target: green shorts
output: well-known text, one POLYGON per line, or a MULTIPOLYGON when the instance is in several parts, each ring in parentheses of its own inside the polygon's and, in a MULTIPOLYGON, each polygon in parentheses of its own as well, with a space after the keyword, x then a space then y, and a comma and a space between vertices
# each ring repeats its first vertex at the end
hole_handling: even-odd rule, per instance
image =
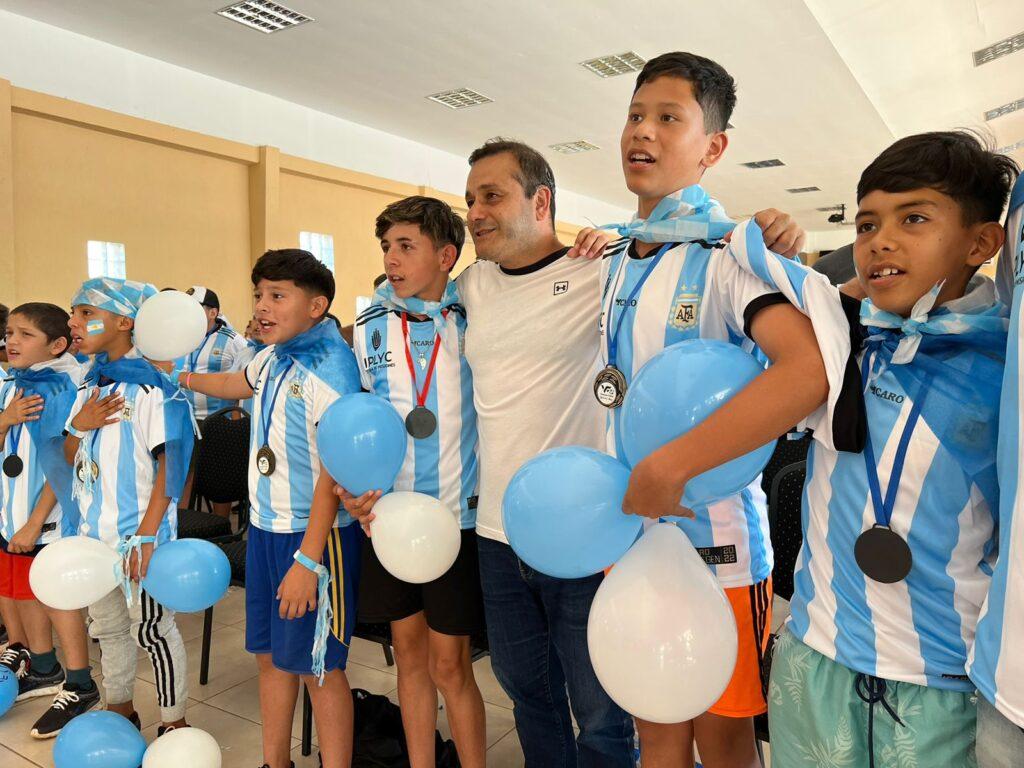
POLYGON ((975 768, 976 694, 867 677, 831 660, 797 640, 787 629, 783 629, 774 648, 768 695, 769 730, 772 768, 810 767, 893 768, 975 768), (873 706, 864 699, 877 699, 873 706))

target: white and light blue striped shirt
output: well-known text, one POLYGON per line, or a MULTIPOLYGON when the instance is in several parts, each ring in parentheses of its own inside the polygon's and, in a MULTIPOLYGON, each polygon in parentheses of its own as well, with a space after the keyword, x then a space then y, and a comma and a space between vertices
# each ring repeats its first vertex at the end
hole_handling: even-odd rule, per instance
POLYGON ((1000 486, 999 535, 999 554, 988 596, 979 621, 969 669, 971 678, 979 690, 1001 713, 1020 727, 1024 727, 1024 655, 1019 647, 1024 634, 1024 520, 1019 519, 1024 505, 1024 485, 1021 481, 1021 458, 1024 453, 1024 426, 1021 396, 1022 359, 1024 274, 1024 176, 1015 185, 1011 198, 1006 228, 1006 242, 998 264, 998 289, 1001 300, 1012 307, 1012 311, 1000 408, 1000 428, 997 465, 1000 486))
MULTIPOLYGON (((784 300, 774 289, 738 267, 731 258, 701 242, 670 245, 635 296, 629 297, 662 246, 639 259, 633 241, 622 240, 612 244, 602 267, 601 364, 608 364, 608 335, 617 331, 618 345, 615 363, 629 384, 649 359, 670 345, 688 339, 713 339, 729 342, 753 352, 754 344, 746 335, 747 325, 760 308, 784 300)), ((715 573, 723 587, 748 586, 766 579, 771 573, 773 558, 767 522, 766 500, 758 478, 737 495, 694 511, 696 519, 681 519, 678 523, 715 573)), ((607 424, 607 450, 615 456, 625 456, 617 430, 621 409, 609 409, 607 424)))
MULTIPOLYGON (((437 429, 431 436, 421 439, 408 438, 405 460, 394 485, 394 490, 419 492, 438 498, 458 519, 462 529, 474 529, 476 522, 478 469, 476 412, 474 408, 472 375, 464 354, 466 320, 461 306, 455 305, 446 315, 447 330, 442 340, 425 405, 437 416, 437 429)), ((400 313, 377 304, 364 311, 357 319, 354 334, 354 344, 363 387, 391 402, 403 420, 416 404, 416 388, 422 390, 435 344, 436 333, 433 321, 408 319, 409 340, 416 379, 415 388, 408 366, 400 313)))
MULTIPOLYGON (((823 655, 855 671, 890 680, 961 691, 972 690, 965 668, 981 606, 988 589, 995 557, 995 513, 977 485, 932 430, 925 418, 918 419, 909 446, 890 522, 892 530, 908 541, 914 565, 906 579, 889 585, 869 579, 858 567, 854 553, 857 536, 877 523, 863 453, 838 452, 815 440, 808 459, 802 507, 804 542, 796 567, 789 630, 800 640, 823 655)), ((899 444, 916 394, 904 390, 891 368, 873 365, 869 385, 846 394, 864 399, 867 432, 876 460, 880 488, 888 489, 899 444)), ((942 305, 952 312, 972 313, 994 306, 993 282, 976 276, 965 296, 942 305)), ((849 326, 836 329, 835 346, 842 346, 849 333, 849 326)), ((860 311, 858 302, 848 302, 848 312, 860 311)), ((860 366, 865 352, 858 352, 855 359, 860 366)))
MULTIPOLYGON (((78 501, 81 517, 80 534, 101 540, 114 548, 123 537, 135 535, 149 505, 158 468, 158 458, 166 442, 163 392, 158 388, 141 384, 102 381, 96 386, 87 384, 80 387, 66 424, 66 429, 94 390, 98 389, 100 399, 116 391, 124 398, 124 406, 118 415, 119 421, 89 432, 81 439, 91 442, 91 454, 100 470, 90 492, 78 501)), ((157 533, 157 544, 177 538, 177 499, 171 499, 157 533)), ((141 357, 134 347, 125 357, 141 357)))
MULTIPOLYGON (((240 370, 251 357, 247 359, 244 354, 248 346, 246 341, 242 336, 219 320, 216 328, 206 336, 200 346, 183 360, 183 370, 198 373, 220 373, 240 370)), ((193 391, 185 391, 193 404, 196 419, 201 420, 223 408, 238 405, 237 401, 224 400, 193 391)))
MULTIPOLYGON (((265 532, 288 533, 305 531, 308 524, 314 491, 321 469, 315 428, 330 405, 347 392, 340 392, 300 363, 276 358, 273 344, 258 353, 244 369, 246 380, 253 389, 249 473, 249 488, 252 524, 265 532), (275 455, 275 470, 268 476, 261 475, 257 468, 257 453, 266 444, 275 455), (269 436, 265 432, 265 408, 270 414, 269 436)), ((335 527, 342 527, 353 521, 343 508, 339 508, 335 527)), ((340 353, 353 354, 345 345, 340 353)))
MULTIPOLYGON (((16 455, 23 461, 22 473, 15 477, 0 475, 0 537, 9 542, 15 533, 26 524, 40 498, 46 479, 36 446, 28 429, 23 425, 17 425, 10 430, 0 450, 0 462, 14 454, 12 432, 18 431, 16 455)), ((48 544, 66 535, 74 535, 77 531, 78 510, 71 510, 66 516, 58 501, 45 521, 36 545, 48 544)), ((85 372, 71 354, 64 355, 32 366, 32 371, 47 368, 66 374, 76 386, 80 385, 85 372)), ((0 411, 7 407, 17 392, 18 384, 12 379, 7 379, 0 384, 0 411)))

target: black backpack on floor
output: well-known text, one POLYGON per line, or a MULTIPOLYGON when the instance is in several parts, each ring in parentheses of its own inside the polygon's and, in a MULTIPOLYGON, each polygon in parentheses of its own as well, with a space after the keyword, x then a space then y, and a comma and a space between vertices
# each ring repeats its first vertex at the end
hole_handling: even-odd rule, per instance
MULTIPOLYGON (((354 719, 354 744, 352 764, 353 768, 409 768, 409 761, 399 707, 390 701, 387 696, 372 694, 362 689, 353 689, 354 719)), ((450 740, 444 741, 439 733, 435 732, 436 768, 460 768, 454 743, 450 740)))

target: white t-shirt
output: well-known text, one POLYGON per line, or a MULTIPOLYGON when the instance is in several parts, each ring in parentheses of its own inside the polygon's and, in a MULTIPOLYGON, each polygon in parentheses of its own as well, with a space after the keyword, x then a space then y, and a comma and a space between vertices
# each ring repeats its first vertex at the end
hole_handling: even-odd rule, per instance
POLYGON ((533 265, 519 269, 504 269, 491 262, 479 261, 467 268, 456 281, 467 312, 465 354, 472 370, 480 443, 480 477, 477 532, 486 538, 508 543, 502 525, 502 499, 509 481, 523 463, 549 448, 576 445, 604 450, 604 409, 597 403, 592 390, 598 362, 601 261, 566 259, 564 247, 533 265))

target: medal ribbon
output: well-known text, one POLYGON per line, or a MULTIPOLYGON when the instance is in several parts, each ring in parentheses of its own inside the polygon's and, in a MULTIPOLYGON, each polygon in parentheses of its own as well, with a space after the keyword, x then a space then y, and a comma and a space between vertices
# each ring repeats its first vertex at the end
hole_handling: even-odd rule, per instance
MULTIPOLYGON (((261 406, 260 413, 263 430, 263 445, 269 445, 269 432, 274 408, 276 404, 276 400, 285 380, 286 376, 292 366, 293 362, 289 357, 287 364, 284 367, 278 374, 279 377, 271 399, 269 409, 267 409, 267 395, 269 388, 270 380, 273 374, 273 370, 269 371, 266 385, 261 396, 261 406)), ((268 361, 268 366, 273 361, 268 361)))
MULTIPOLYGON (((875 518, 878 524, 889 528, 911 437, 920 416, 923 405, 926 398, 930 379, 926 379, 918 395, 915 399, 898 444, 885 497, 883 501, 875 456, 870 435, 866 439, 863 454, 875 518)), ((872 354, 866 351, 862 363, 862 378, 866 394, 869 382, 872 354)))
MULTIPOLYGON (((404 348, 415 394, 417 407, 424 407, 427 400, 440 347, 440 333, 435 333, 434 347, 427 370, 422 391, 418 387, 409 336, 408 323, 408 313, 403 312, 400 317, 404 343, 404 348)), ((448 311, 446 308, 442 313, 442 317, 446 319, 448 311)))
MULTIPOLYGON (((618 343, 618 334, 632 301, 637 295, 664 255, 676 243, 664 243, 651 259, 646 269, 631 291, 619 315, 612 334, 608 337, 607 366, 616 367, 616 362, 618 343)), ((610 329, 612 316, 614 312, 615 297, 621 277, 630 259, 629 255, 625 255, 619 265, 610 299, 606 329, 610 329)))

